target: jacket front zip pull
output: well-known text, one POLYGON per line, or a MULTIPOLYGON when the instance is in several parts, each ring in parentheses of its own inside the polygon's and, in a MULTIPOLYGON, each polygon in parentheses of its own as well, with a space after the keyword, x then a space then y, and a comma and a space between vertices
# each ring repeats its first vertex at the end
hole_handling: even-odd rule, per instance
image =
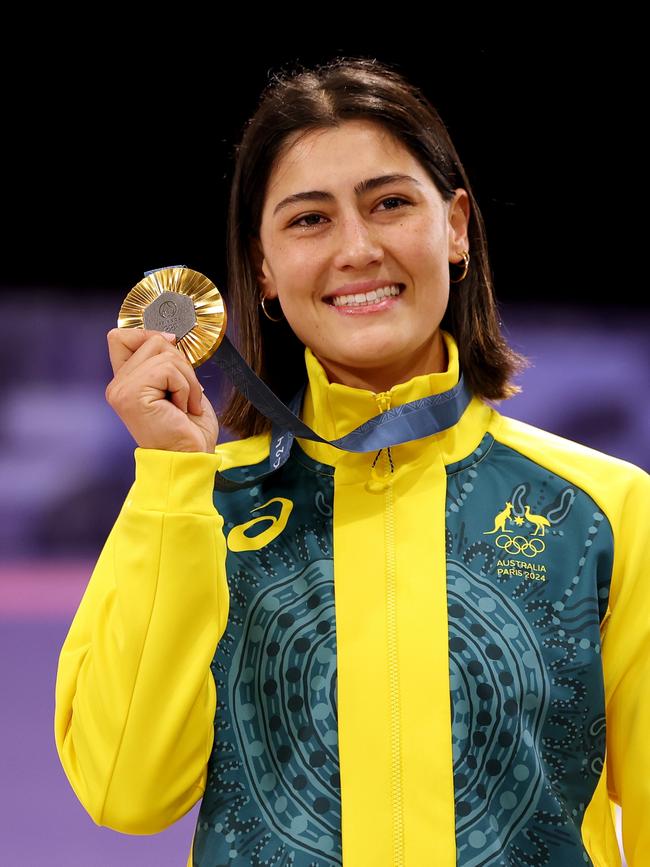
MULTIPOLYGON (((367 491, 380 493, 386 490, 387 486, 391 483, 391 475, 394 471, 394 465, 390 445, 385 449, 383 448, 378 451, 372 463, 370 471, 370 477, 365 486, 367 491)), ((390 408, 391 396, 390 392, 375 393, 375 397, 381 412, 384 412, 390 408)))

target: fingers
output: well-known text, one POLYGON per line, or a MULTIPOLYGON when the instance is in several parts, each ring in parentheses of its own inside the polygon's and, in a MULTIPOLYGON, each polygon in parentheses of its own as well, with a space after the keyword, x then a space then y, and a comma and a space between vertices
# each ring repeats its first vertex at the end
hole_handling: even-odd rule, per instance
POLYGON ((152 354, 160 349, 174 344, 164 337, 162 332, 140 328, 118 328, 110 329, 107 335, 110 359, 114 374, 130 359, 133 354, 152 338, 159 338, 152 342, 149 348, 152 354))
POLYGON ((202 414, 202 389, 191 365, 178 352, 175 356, 170 354, 164 366, 164 371, 168 377, 165 386, 165 391, 171 392, 172 402, 186 413, 197 415, 202 414))
POLYGON ((202 390, 194 369, 182 353, 162 332, 143 329, 115 328, 108 333, 109 352, 115 376, 112 385, 121 383, 137 371, 138 381, 144 381, 154 388, 172 392, 174 404, 185 412, 200 415, 202 411, 202 390), (169 377, 170 385, 164 386, 165 376, 169 377), (185 389, 178 379, 180 375, 186 384, 185 389))
POLYGON ((200 414, 193 411, 195 398, 192 394, 192 389, 184 370, 180 366, 177 359, 170 357, 163 360, 153 359, 148 360, 143 364, 141 374, 145 377, 147 382, 151 382, 154 378, 159 381, 152 388, 161 390, 151 394, 150 400, 145 398, 145 402, 150 402, 154 400, 160 400, 160 395, 168 395, 172 403, 185 413, 200 414))
POLYGON ((186 414, 202 415, 202 401, 200 387, 196 388, 187 377, 187 363, 179 355, 175 356, 170 353, 165 353, 148 358, 131 373, 124 374, 124 367, 108 385, 105 394, 107 402, 123 417, 133 414, 134 408, 138 406, 147 407, 158 401, 166 401, 168 397, 176 407, 186 414))

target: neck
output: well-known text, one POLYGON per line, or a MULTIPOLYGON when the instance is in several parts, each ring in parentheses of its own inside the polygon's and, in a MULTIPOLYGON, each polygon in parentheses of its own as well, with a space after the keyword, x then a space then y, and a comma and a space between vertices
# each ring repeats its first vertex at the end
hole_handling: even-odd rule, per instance
POLYGON ((387 367, 363 369, 349 367, 314 354, 323 367, 330 383, 338 383, 378 393, 388 391, 395 385, 406 382, 419 375, 446 371, 449 363, 446 347, 439 328, 437 329, 431 341, 419 349, 415 355, 405 360, 399 360, 393 365, 387 367))

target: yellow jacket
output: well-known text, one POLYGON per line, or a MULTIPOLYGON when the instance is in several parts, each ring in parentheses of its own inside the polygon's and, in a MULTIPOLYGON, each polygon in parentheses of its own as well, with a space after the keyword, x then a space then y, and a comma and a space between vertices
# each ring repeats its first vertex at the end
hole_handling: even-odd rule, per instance
MULTIPOLYGON (((55 740, 61 763, 75 793, 96 824, 131 834, 156 834, 202 802, 187 867, 264 864, 304 867, 467 867, 508 864, 619 866, 612 801, 622 804, 624 845, 630 867, 650 866, 650 588, 648 571, 650 476, 639 467, 513 419, 474 397, 457 423, 446 431, 374 454, 348 452, 298 437, 286 463, 262 484, 227 494, 213 489, 216 470, 240 481, 262 472, 271 434, 218 445, 214 455, 135 448, 135 480, 102 551, 60 654, 56 685, 55 740)), ((449 360, 446 372, 421 375, 380 394, 331 382, 310 349, 304 350, 308 381, 302 419, 327 440, 335 440, 384 410, 453 387, 459 378, 458 349, 452 336, 443 330, 449 360)))

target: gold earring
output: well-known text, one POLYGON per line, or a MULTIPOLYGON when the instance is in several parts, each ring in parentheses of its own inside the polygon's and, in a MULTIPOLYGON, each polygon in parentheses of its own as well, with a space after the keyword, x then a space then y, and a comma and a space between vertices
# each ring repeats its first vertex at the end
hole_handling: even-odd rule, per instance
POLYGON ((265 297, 262 297, 260 303, 261 306, 263 311, 267 318, 271 320, 272 321, 277 322, 282 321, 283 317, 283 316, 278 317, 280 318, 275 318, 269 315, 265 308, 265 297))
MULTIPOLYGON (((462 255, 464 265, 464 269, 462 275, 454 280, 450 278, 450 282, 455 283, 461 282, 465 278, 467 274, 469 265, 470 257, 468 251, 463 251, 461 255, 462 255)), ((449 263, 452 264, 461 264, 459 263, 449 263)))

